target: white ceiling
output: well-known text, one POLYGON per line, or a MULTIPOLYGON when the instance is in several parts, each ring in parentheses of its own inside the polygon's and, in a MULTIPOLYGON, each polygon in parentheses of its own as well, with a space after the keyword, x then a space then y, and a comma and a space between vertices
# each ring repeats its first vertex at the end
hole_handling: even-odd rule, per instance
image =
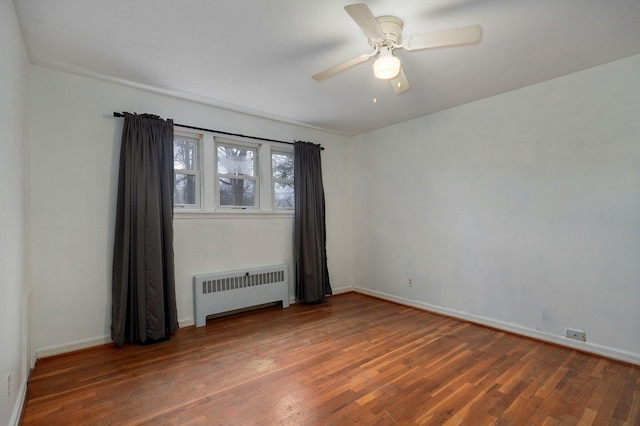
POLYGON ((403 37, 480 23, 484 31, 480 44, 411 52, 397 51, 412 87, 409 91, 397 96, 388 83, 374 79, 369 61, 320 83, 311 79, 312 74, 371 50, 366 37, 343 8, 354 1, 324 0, 182 0, 14 0, 31 62, 38 65, 141 87, 225 108, 350 135, 354 135, 640 53, 640 0, 378 0, 366 1, 374 15, 396 15, 404 21, 403 37))

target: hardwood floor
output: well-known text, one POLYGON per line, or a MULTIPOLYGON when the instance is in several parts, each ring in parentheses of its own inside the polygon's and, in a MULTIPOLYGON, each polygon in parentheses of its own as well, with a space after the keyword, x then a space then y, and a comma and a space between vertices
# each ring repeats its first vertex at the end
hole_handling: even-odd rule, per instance
POLYGON ((622 363, 539 342, 354 293, 329 297, 328 302, 315 306, 294 305, 287 309, 275 307, 208 321, 207 327, 179 329, 171 341, 145 347, 129 345, 119 348, 110 345, 40 360, 31 374, 22 425, 192 424, 215 425, 343 425, 442 424, 490 425, 640 425, 640 367, 622 363))

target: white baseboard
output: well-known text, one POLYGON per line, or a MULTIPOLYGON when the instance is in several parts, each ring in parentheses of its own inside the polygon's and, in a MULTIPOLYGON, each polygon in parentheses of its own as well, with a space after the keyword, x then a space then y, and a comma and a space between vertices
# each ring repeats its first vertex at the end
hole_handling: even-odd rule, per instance
POLYGON ((14 405, 13 412, 8 424, 10 426, 18 426, 20 423, 22 412, 24 405, 26 396, 27 388, 27 379, 25 378, 21 383, 19 391, 18 397, 14 405))
POLYGON ((184 328, 186 327, 195 325, 195 321, 193 317, 185 319, 180 319, 178 320, 179 326, 180 328, 184 328))
POLYGON ((104 335, 70 342, 61 344, 42 347, 36 349, 35 354, 36 359, 38 359, 75 351, 106 344, 112 342, 111 337, 107 335, 104 335))
POLYGON ((352 287, 342 287, 338 288, 332 288, 333 295, 335 295, 349 292, 354 291, 354 288, 352 287))
POLYGON ((381 292, 360 287, 354 287, 350 290, 382 299, 443 315, 498 329, 516 334, 551 343, 630 363, 640 365, 640 354, 638 354, 590 342, 583 342, 569 339, 564 336, 543 332, 518 325, 490 318, 475 315, 435 305, 391 295, 381 292))
MULTIPOLYGON (((407 299, 381 292, 360 287, 346 287, 333 289, 334 295, 353 291, 401 304, 471 322, 528 337, 579 350, 638 365, 640 365, 640 354, 617 349, 591 342, 584 342, 572 340, 560 335, 556 335, 486 317, 479 316, 423 302, 407 299)), ((68 343, 38 348, 35 354, 37 359, 106 344, 112 341, 110 337, 106 335, 76 341, 68 343)), ((179 327, 185 327, 194 325, 193 317, 179 320, 179 327)))
MULTIPOLYGON (((111 335, 105 335, 103 336, 98 336, 90 338, 78 340, 62 344, 43 347, 36 350, 35 357, 37 359, 58 355, 79 350, 85 349, 110 343, 112 342, 111 335)), ((181 328, 194 325, 194 318, 188 318, 186 319, 179 319, 178 322, 181 328)))
MULTIPOLYGON (((332 291, 333 295, 354 291, 354 287, 343 287, 339 288, 332 288, 332 291)), ((296 302, 295 295, 290 297, 290 305, 292 305, 298 303, 296 302)))

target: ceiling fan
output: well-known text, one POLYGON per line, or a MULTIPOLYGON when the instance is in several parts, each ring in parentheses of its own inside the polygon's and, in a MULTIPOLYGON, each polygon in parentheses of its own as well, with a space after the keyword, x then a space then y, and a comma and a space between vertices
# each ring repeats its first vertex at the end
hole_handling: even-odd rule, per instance
POLYGON ((408 90, 410 86, 399 59, 392 54, 395 49, 402 49, 409 51, 458 45, 478 42, 482 35, 482 29, 480 25, 474 25, 420 35, 402 39, 402 32, 403 24, 402 20, 394 16, 386 16, 374 17, 368 6, 362 2, 345 6, 345 10, 360 27, 368 38, 369 43, 374 51, 360 55, 323 71, 312 76, 316 81, 323 81, 337 74, 372 58, 378 56, 373 65, 374 75, 378 78, 384 80, 390 80, 395 93, 401 93, 408 90))

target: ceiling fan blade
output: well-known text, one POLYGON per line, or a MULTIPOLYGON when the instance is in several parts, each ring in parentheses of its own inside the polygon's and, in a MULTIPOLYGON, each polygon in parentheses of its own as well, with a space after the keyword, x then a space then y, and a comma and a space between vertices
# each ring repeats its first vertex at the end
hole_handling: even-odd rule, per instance
POLYGON ((401 66, 399 74, 395 78, 391 79, 391 84, 396 94, 402 93, 406 91, 410 88, 410 85, 402 67, 401 66))
POLYGON ((368 38, 374 42, 382 42, 385 38, 383 31, 367 5, 363 3, 358 3, 345 6, 345 10, 360 27, 368 38))
POLYGON ((352 67, 368 60, 373 56, 370 54, 364 54, 346 61, 342 63, 327 69, 312 76, 313 80, 322 81, 328 79, 334 75, 346 70, 352 67))
POLYGON ((402 42, 403 48, 408 51, 448 46, 478 42, 482 36, 482 29, 480 25, 473 25, 471 26, 463 27, 431 33, 419 36, 411 37, 402 42))

